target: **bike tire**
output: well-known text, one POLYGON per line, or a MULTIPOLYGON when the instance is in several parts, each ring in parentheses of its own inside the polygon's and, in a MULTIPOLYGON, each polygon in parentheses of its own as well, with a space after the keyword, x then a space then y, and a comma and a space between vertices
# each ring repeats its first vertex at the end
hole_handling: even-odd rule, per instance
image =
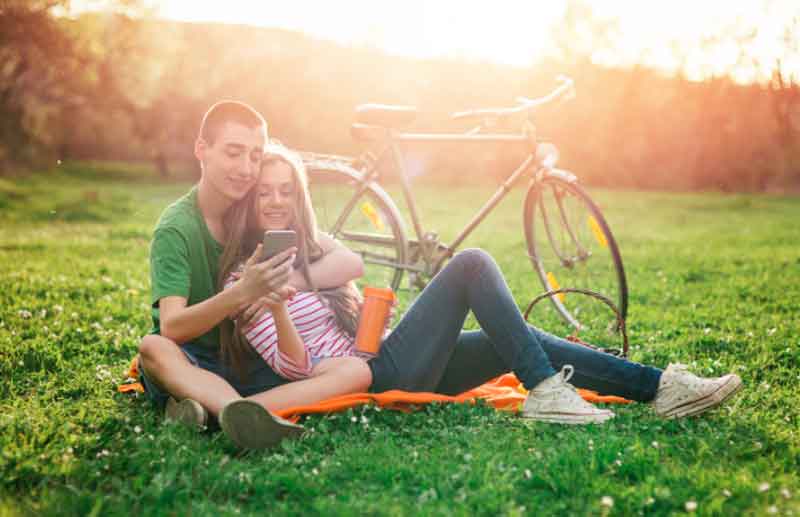
POLYGON ((402 281, 408 248, 406 235, 400 212, 387 192, 377 184, 371 181, 365 182, 362 173, 345 163, 337 164, 328 162, 321 166, 306 162, 309 184, 309 189, 319 229, 328 233, 364 259, 364 275, 356 281, 359 286, 391 287, 395 292, 399 289, 402 281))
MULTIPOLYGON (((529 258, 546 292, 560 288, 580 288, 595 291, 607 297, 616 304, 622 318, 626 318, 628 303, 628 286, 618 245, 600 209, 583 188, 565 174, 561 177, 552 174, 531 185, 527 193, 524 206, 524 226, 529 258)), ((568 302, 567 295, 550 296, 551 303, 564 320, 577 330, 617 330, 615 315, 588 297, 571 297, 568 302)))

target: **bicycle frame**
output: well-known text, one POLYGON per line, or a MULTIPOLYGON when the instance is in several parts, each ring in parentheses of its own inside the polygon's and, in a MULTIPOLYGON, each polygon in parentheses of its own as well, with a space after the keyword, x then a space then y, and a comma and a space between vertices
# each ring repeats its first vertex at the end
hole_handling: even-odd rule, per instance
MULTIPOLYGON (((363 186, 377 178, 380 165, 387 159, 391 160, 391 166, 399 172, 403 193, 417 240, 409 240, 409 248, 417 246, 424 266, 420 267, 409 263, 401 265, 402 269, 431 275, 436 273, 447 259, 451 257, 459 246, 508 193, 522 175, 532 169, 536 160, 536 141, 526 134, 476 134, 474 130, 463 134, 439 133, 403 133, 389 132, 386 141, 377 157, 364 172, 363 186), (401 143, 419 144, 424 143, 464 143, 477 144, 500 143, 522 143, 534 146, 522 162, 498 188, 460 232, 450 244, 441 243, 436 235, 424 230, 411 189, 409 176, 401 143)), ((349 212, 349 208, 343 212, 349 212)))

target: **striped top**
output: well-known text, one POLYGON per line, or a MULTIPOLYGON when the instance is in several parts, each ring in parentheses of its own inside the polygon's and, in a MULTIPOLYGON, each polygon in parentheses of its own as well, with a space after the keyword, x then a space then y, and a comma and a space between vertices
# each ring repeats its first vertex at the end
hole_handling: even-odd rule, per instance
POLYGON ((250 344, 276 373, 289 380, 297 380, 309 377, 314 363, 314 359, 349 356, 355 355, 354 340, 338 324, 334 313, 312 290, 296 293, 292 300, 287 301, 287 311, 301 339, 305 345, 306 357, 305 366, 298 364, 278 349, 278 336, 272 313, 267 313, 253 325, 245 329, 244 334, 250 344))

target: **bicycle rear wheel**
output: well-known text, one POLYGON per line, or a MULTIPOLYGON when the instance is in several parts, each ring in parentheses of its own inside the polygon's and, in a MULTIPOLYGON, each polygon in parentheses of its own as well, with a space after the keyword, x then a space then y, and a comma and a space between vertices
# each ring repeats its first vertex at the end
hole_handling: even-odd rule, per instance
MULTIPOLYGON (((536 272, 546 290, 561 288, 582 288, 600 293, 615 303, 622 317, 626 318, 628 299, 627 282, 618 246, 601 211, 584 190, 573 181, 551 176, 530 187, 526 197, 524 211, 524 224, 529 256, 536 272)), ((549 297, 557 311, 572 326, 581 331, 591 330, 593 337, 617 328, 616 317, 605 305, 589 297, 566 294, 549 297)))
POLYGON ((360 173, 345 164, 338 165, 329 163, 322 167, 315 167, 312 163, 307 165, 310 193, 319 229, 326 232, 362 257, 364 261, 364 276, 356 282, 360 286, 392 287, 395 291, 399 289, 403 274, 402 265, 406 262, 407 241, 399 212, 388 194, 379 186, 373 183, 363 184, 360 173))

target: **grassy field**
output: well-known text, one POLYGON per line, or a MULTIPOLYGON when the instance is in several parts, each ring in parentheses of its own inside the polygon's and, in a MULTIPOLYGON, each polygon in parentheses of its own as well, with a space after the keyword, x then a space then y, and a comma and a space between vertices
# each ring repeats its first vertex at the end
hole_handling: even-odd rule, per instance
MULTIPOLYGON (((221 433, 198 434, 164 422, 144 398, 115 393, 141 336, 149 330, 147 253, 151 227, 166 204, 187 190, 184 184, 158 185, 147 171, 85 164, 64 167, 33 179, 0 182, 0 516, 34 514, 84 515, 237 514, 578 514, 800 514, 800 249, 800 199, 746 195, 591 192, 599 200, 620 243, 631 286, 629 325, 634 359, 661 366, 680 361, 707 376, 735 370, 746 384, 732 404, 698 419, 667 421, 657 418, 647 404, 616 407, 617 417, 607 425, 575 428, 527 422, 483 406, 432 406, 411 414, 366 408, 337 415, 307 418, 308 437, 268 452, 240 454, 221 433)), ((540 290, 522 253, 521 192, 514 192, 465 245, 485 247, 497 257, 521 307, 540 290)), ((488 194, 477 188, 422 189, 423 212, 448 235, 488 194)), ((563 332, 550 308, 541 308, 535 321, 548 330, 563 332)))

